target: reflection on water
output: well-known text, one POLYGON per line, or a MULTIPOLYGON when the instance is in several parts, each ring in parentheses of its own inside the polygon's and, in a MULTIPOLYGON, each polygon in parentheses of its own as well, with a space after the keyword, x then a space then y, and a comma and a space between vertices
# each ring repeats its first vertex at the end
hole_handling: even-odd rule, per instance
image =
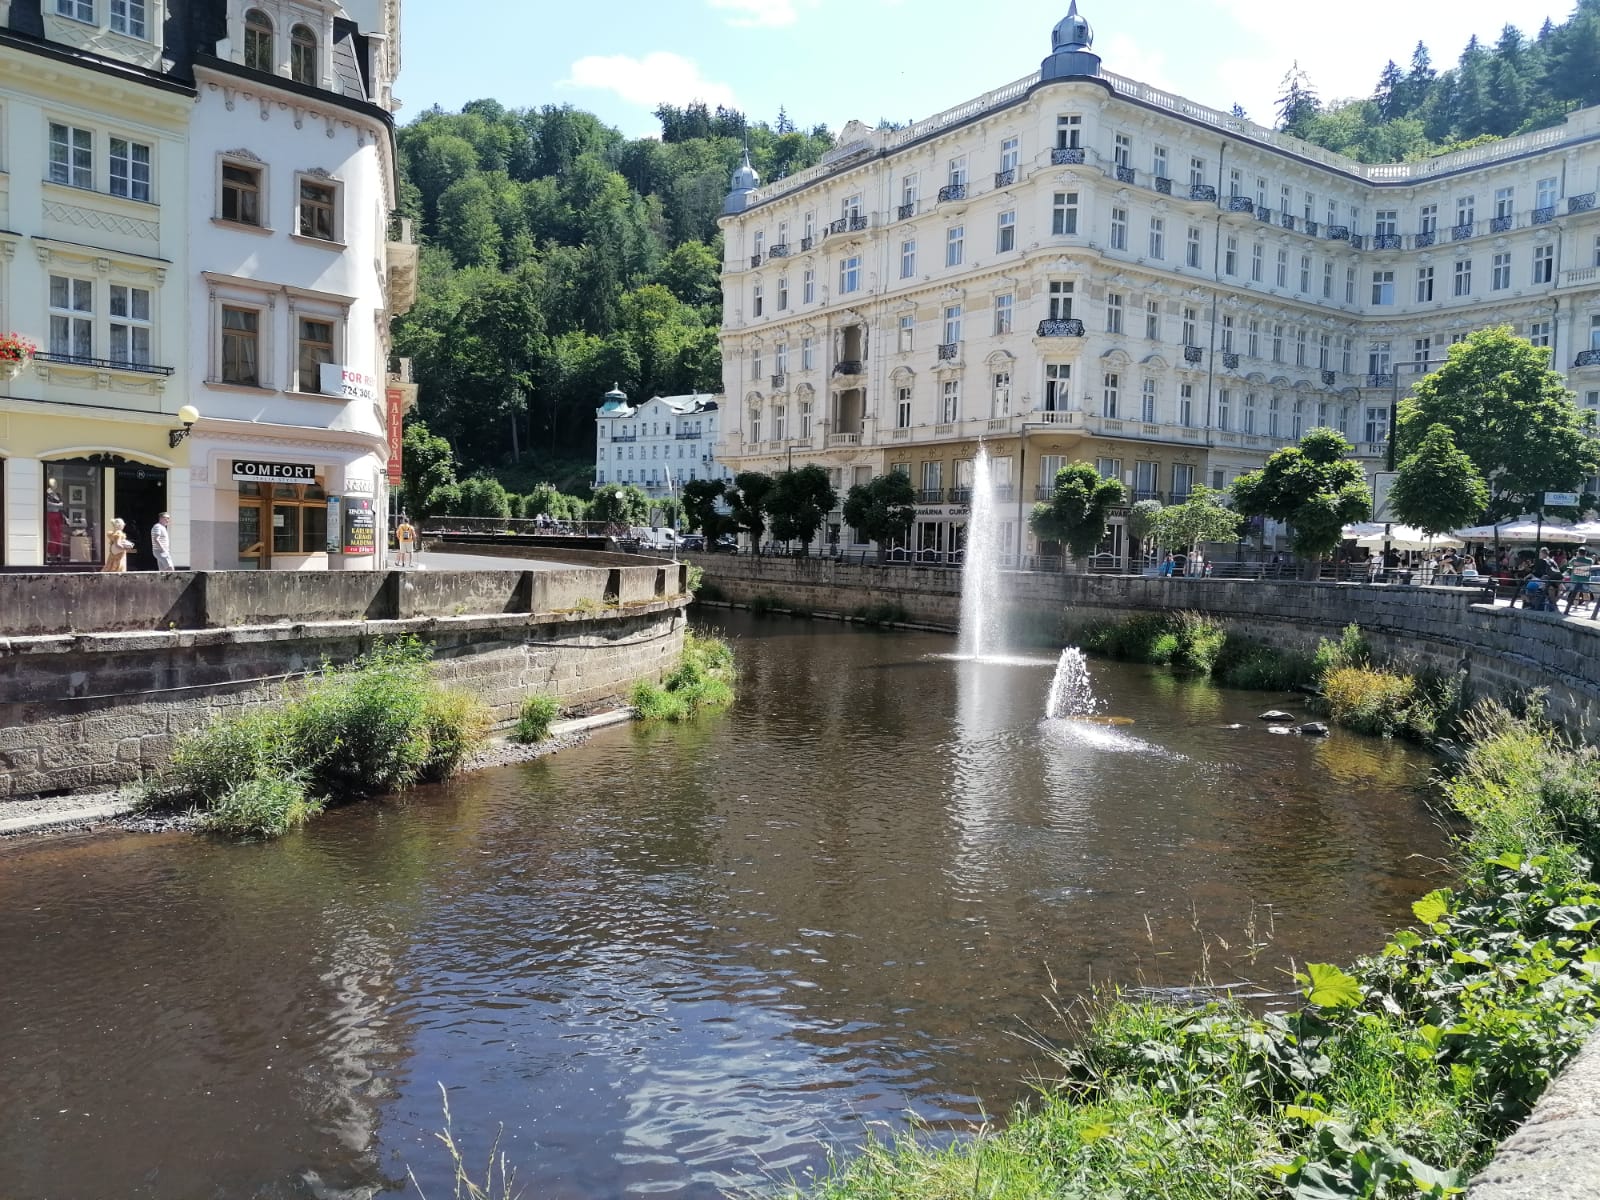
POLYGON ((1018 1031, 1049 1028, 1051 979, 1070 989, 1106 980, 1185 987, 1208 951, 1214 977, 1279 990, 1289 959, 1339 959, 1374 947, 1424 890, 1441 841, 1412 787, 1426 765, 1404 748, 1336 734, 1325 741, 1267 737, 1253 720, 1263 698, 1188 684, 1142 667, 1089 664, 1101 712, 1133 719, 1129 726, 1040 720, 1054 662, 950 662, 947 639, 738 618, 724 623, 740 640, 740 698, 731 712, 687 728, 618 728, 569 753, 379 805, 344 810, 273 846, 236 846, 183 836, 67 839, 0 846, 0 1110, 0 1177, 15 1195, 85 1197, 364 1197, 401 1188, 408 1163, 431 1196, 445 1194, 436 1081, 449 1085, 457 1130, 480 1157, 498 1124, 531 1195, 556 1199, 634 1194, 696 1197, 818 1166, 828 1145, 858 1141, 866 1121, 896 1121, 907 1110, 951 1130, 1009 1107, 1035 1064, 1018 1031), (1238 950, 1252 915, 1277 936, 1260 959, 1219 953, 1218 934, 1238 950))

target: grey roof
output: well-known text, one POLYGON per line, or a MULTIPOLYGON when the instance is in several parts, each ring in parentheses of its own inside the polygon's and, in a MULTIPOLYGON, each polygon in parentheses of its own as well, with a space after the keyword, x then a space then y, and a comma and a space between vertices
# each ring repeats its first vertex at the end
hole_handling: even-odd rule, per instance
POLYGON ((333 90, 347 97, 363 100, 368 99, 364 86, 352 34, 345 32, 336 37, 332 50, 332 64, 334 80, 333 90))

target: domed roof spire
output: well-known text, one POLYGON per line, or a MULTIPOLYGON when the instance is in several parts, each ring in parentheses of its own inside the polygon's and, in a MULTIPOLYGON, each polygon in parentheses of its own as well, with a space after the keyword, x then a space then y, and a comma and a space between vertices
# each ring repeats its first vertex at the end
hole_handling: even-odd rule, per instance
POLYGON ((1092 51, 1093 31, 1089 21, 1078 13, 1076 0, 1071 0, 1068 14, 1055 27, 1052 34, 1052 54, 1041 64, 1041 80, 1046 81, 1076 77, 1099 75, 1100 58, 1092 51))
POLYGON ((740 166, 733 171, 729 192, 725 200, 723 211, 724 215, 731 215, 744 211, 750 204, 753 192, 760 186, 761 180, 759 173, 753 168, 750 159, 748 144, 746 144, 740 166))
POLYGON ((614 382, 613 389, 605 394, 603 399, 602 412, 612 412, 628 407, 628 397, 614 382))

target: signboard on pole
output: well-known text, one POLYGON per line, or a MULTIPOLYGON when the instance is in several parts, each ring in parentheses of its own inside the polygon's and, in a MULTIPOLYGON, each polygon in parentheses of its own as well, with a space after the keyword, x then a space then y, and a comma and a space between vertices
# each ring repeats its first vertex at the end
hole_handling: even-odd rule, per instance
POLYGON ((387 388, 386 393, 386 419, 388 450, 387 479, 390 483, 397 485, 402 481, 402 462, 404 394, 400 388, 387 388))
POLYGON ((1391 488, 1399 472, 1376 471, 1371 478, 1372 506, 1372 520, 1376 522, 1393 522, 1399 519, 1392 511, 1389 498, 1391 488))
POLYGON ((341 516, 341 496, 330 494, 327 498, 327 518, 325 534, 326 550, 329 555, 341 553, 342 548, 341 533, 342 529, 341 516))
POLYGON ((377 551, 376 542, 377 516, 372 499, 346 496, 342 501, 343 552, 348 555, 374 555, 377 551))
POLYGON ((1566 492, 1545 492, 1543 502, 1545 507, 1576 507, 1579 503, 1581 498, 1578 493, 1566 492))

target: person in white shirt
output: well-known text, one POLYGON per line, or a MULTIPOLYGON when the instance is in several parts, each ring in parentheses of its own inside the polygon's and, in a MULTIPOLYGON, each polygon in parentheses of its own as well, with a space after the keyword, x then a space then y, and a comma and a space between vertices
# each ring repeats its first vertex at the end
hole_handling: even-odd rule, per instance
POLYGON ((161 512, 151 531, 151 548, 157 564, 158 571, 169 572, 175 569, 171 553, 169 527, 170 515, 166 512, 161 512))

